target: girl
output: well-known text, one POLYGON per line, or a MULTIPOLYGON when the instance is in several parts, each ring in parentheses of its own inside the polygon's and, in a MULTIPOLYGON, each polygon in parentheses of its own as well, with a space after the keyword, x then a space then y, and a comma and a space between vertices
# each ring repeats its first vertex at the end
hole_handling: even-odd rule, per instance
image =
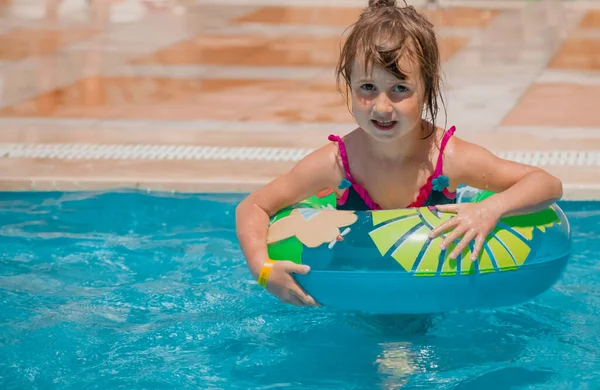
POLYGON ((436 127, 440 81, 440 56, 433 26, 412 7, 397 7, 395 0, 369 0, 369 6, 361 15, 344 44, 337 67, 338 85, 343 84, 352 104, 352 113, 359 127, 342 138, 331 134, 331 142, 307 156, 288 172, 250 195, 237 207, 236 214, 238 239, 252 275, 257 279, 263 266, 272 268, 267 282, 260 284, 283 302, 298 305, 317 305, 296 283, 290 273, 308 273, 310 267, 287 261, 267 262, 266 239, 270 217, 279 210, 324 190, 335 188, 339 209, 365 210, 433 206, 444 212, 457 213, 454 217, 431 232, 430 238, 451 230, 442 243, 442 250, 455 240, 461 240, 449 257, 454 258, 474 239, 473 261, 477 259, 485 238, 502 217, 543 209, 562 197, 562 184, 558 179, 539 169, 498 158, 485 149, 454 137, 454 126, 446 131, 436 127), (454 191, 461 184, 497 193, 479 203, 456 204, 454 191))

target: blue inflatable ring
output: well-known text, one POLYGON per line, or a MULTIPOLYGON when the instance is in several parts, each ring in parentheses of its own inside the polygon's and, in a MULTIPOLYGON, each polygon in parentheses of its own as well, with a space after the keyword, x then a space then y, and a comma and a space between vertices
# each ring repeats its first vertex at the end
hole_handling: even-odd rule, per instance
MULTIPOLYGON (((336 210, 335 194, 329 194, 311 197, 279 212, 271 218, 267 242, 270 259, 287 260, 311 266, 311 271, 305 275, 295 274, 295 278, 302 288, 323 306, 338 310, 385 314, 426 314, 515 305, 532 299, 548 289, 561 277, 571 253, 571 236, 569 224, 563 211, 556 205, 536 213, 502 219, 496 228, 487 238, 478 260, 474 262, 470 259, 472 247, 467 249, 454 261, 448 257, 457 243, 452 244, 445 250, 441 250, 440 245, 444 235, 429 241, 428 232, 453 216, 427 207, 421 208, 372 211, 352 211, 336 210)), ((458 202, 476 202, 492 194, 487 192, 472 192, 472 196, 462 196, 458 202)))

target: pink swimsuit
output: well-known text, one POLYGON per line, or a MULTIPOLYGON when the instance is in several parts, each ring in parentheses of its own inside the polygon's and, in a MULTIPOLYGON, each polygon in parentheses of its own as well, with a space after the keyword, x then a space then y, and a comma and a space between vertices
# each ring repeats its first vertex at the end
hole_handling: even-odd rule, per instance
MULTIPOLYGON (((455 131, 454 125, 445 133, 440 146, 440 150, 436 166, 434 171, 427 181, 421 188, 416 200, 406 208, 412 208, 452 203, 456 203, 456 193, 450 191, 446 188, 450 185, 448 177, 443 175, 443 153, 448 141, 455 131)), ((339 189, 346 189, 340 199, 338 199, 338 209, 361 210, 379 210, 382 208, 372 200, 366 189, 356 182, 351 174, 345 145, 341 137, 332 134, 327 139, 337 142, 346 177, 339 185, 339 189)))

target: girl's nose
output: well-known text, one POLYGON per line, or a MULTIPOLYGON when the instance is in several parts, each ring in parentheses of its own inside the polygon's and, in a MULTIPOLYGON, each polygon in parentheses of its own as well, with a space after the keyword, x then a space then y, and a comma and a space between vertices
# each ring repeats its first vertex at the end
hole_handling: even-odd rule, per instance
POLYGON ((387 95, 388 94, 382 93, 375 99, 374 109, 375 113, 379 115, 385 115, 389 114, 393 111, 393 107, 390 100, 387 95))

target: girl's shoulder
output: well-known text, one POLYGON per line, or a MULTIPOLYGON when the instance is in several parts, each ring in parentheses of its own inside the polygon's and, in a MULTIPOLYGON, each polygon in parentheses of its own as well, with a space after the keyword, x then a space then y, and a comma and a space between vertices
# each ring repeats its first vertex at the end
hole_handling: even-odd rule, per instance
POLYGON ((349 170, 349 161, 347 145, 353 142, 353 140, 356 136, 358 129, 354 129, 345 135, 341 136, 334 134, 330 134, 328 138, 330 142, 326 147, 329 153, 331 158, 335 160, 337 167, 342 177, 348 176, 349 170))
POLYGON ((463 181, 478 176, 485 176, 497 170, 504 162, 493 153, 485 147, 461 138, 457 136, 453 136, 447 143, 446 149, 444 151, 444 174, 452 178, 463 181))
POLYGON ((313 181, 319 185, 329 187, 337 185, 344 177, 344 169, 340 154, 340 149, 335 142, 329 142, 311 151, 295 164, 290 173, 295 177, 304 177, 311 176, 313 181))
POLYGON ((447 140, 444 150, 443 149, 444 174, 448 176, 460 176, 461 173, 466 165, 474 162, 469 160, 469 156, 475 148, 478 148, 478 146, 463 139, 460 136, 454 135, 447 140))

